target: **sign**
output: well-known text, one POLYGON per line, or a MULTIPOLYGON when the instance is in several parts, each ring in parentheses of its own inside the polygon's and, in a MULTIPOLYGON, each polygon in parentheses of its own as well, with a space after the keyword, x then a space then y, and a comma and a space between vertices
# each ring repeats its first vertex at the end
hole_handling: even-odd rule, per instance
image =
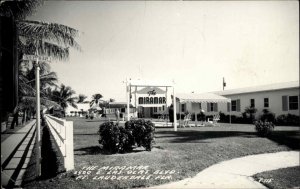
POLYGON ((45 62, 49 62, 51 61, 51 57, 45 56, 31 55, 25 55, 24 53, 23 58, 23 60, 34 61, 36 61, 38 58, 38 61, 45 62))
POLYGON ((152 95, 156 95, 156 91, 154 90, 149 91, 147 92, 149 96, 152 95))
POLYGON ((143 104, 165 104, 166 102, 166 98, 164 97, 139 97, 138 102, 138 104, 142 105, 143 104))

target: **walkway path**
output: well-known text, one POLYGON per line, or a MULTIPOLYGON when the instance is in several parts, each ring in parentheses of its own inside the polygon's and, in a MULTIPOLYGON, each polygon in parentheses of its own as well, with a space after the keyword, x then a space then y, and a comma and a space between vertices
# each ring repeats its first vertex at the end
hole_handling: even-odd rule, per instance
POLYGON ((185 179, 181 181, 171 183, 158 186, 151 188, 217 188, 266 188, 265 186, 254 180, 251 176, 258 173, 266 171, 275 170, 281 168, 291 167, 295 166, 299 166, 299 151, 288 151, 286 152, 268 153, 266 154, 252 155, 221 162, 205 169, 192 178, 185 179))
POLYGON ((1 143, 1 166, 2 170, 1 175, 1 182, 2 186, 7 186, 11 187, 16 186, 21 186, 22 178, 24 174, 30 159, 32 152, 33 147, 35 140, 35 120, 33 120, 27 124, 3 141, 1 143))

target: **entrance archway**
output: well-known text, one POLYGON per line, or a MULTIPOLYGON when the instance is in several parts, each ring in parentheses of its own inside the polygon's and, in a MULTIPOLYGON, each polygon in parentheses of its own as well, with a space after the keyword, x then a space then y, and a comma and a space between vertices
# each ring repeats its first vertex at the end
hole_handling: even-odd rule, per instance
POLYGON ((168 93, 168 89, 171 88, 173 89, 172 93, 173 99, 173 106, 174 110, 173 112, 174 120, 173 125, 174 123, 174 131, 177 131, 177 127, 176 108, 176 100, 174 82, 160 82, 154 81, 136 80, 126 79, 126 85, 127 115, 127 121, 131 120, 130 119, 130 107, 129 109, 130 100, 132 97, 132 93, 131 91, 133 87, 134 89, 134 100, 136 109, 138 109, 137 104, 137 102, 142 102, 145 106, 150 105, 148 106, 153 105, 157 102, 157 104, 164 103, 166 104, 166 109, 167 107, 167 102, 168 98, 167 97, 168 93), (150 97, 156 92, 152 90, 148 91, 149 97, 145 97, 145 99, 137 99, 137 95, 136 97, 138 87, 159 87, 164 88, 166 89, 165 98, 161 97, 156 98, 150 97))

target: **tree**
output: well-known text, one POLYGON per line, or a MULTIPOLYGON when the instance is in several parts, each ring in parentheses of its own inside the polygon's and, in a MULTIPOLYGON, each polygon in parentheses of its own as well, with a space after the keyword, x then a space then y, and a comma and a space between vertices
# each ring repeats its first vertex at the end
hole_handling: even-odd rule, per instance
POLYGON ((75 91, 70 88, 72 87, 66 86, 63 84, 62 83, 59 89, 57 88, 53 91, 52 100, 56 102, 60 105, 64 112, 65 115, 65 108, 69 106, 67 105, 70 105, 75 108, 77 108, 77 105, 75 103, 78 99, 77 97, 73 97, 73 96, 75 93, 75 91))
POLYGON ((115 102, 115 99, 111 98, 110 97, 109 102, 115 102))
POLYGON ((258 110, 254 107, 246 107, 245 109, 245 113, 248 114, 249 114, 250 120, 251 122, 254 121, 254 116, 257 111, 258 110))
POLYGON ((99 104, 100 100, 103 96, 99 93, 95 94, 92 96, 92 101, 90 103, 90 107, 91 107, 95 104, 97 104, 99 107, 99 104))
MULTIPOLYGON (((18 31, 18 39, 14 45, 18 47, 19 63, 21 68, 28 67, 28 62, 22 60, 23 54, 35 54, 39 55, 48 56, 58 60, 67 60, 69 56, 69 48, 71 47, 80 50, 80 46, 78 44, 75 40, 75 38, 78 34, 78 31, 70 27, 59 24, 53 23, 47 23, 38 21, 34 21, 24 20, 27 16, 31 14, 36 7, 41 5, 43 1, 41 0, 25 0, 21 1, 1 1, 0 8, 0 16, 12 17, 15 25, 18 31)), ((22 76, 19 79, 21 95, 19 99, 21 104, 24 97, 29 97, 33 101, 32 94, 36 92, 30 83, 34 83, 35 79, 32 76, 34 72, 32 69, 30 74, 29 72, 28 78, 22 76), (28 91, 32 90, 30 96, 24 96, 29 95, 28 91)), ((46 83, 52 85, 51 81, 55 81, 56 75, 53 71, 42 77, 41 78, 41 83, 43 86, 43 80, 48 80, 44 82, 46 83)), ((16 106, 14 113, 14 115, 17 115, 20 108, 16 106)), ((14 116, 14 122, 16 117, 18 116, 14 116)))
POLYGON ((88 97, 82 94, 79 94, 77 103, 83 103, 88 102, 84 100, 88 97))

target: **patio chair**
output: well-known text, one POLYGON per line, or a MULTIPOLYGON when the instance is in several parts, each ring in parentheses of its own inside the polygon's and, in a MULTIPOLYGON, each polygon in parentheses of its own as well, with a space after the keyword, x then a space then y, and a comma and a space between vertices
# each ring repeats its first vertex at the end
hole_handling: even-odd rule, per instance
POLYGON ((216 126, 220 126, 218 123, 218 122, 220 119, 220 115, 219 114, 215 115, 214 115, 211 122, 210 118, 209 117, 207 122, 211 125, 216 126))
POLYGON ((184 127, 189 126, 189 121, 191 121, 191 116, 192 115, 188 114, 184 117, 183 124, 182 126, 184 127))
POLYGON ((213 121, 214 125, 219 126, 220 126, 218 122, 220 119, 220 115, 218 114, 213 117, 213 121))

